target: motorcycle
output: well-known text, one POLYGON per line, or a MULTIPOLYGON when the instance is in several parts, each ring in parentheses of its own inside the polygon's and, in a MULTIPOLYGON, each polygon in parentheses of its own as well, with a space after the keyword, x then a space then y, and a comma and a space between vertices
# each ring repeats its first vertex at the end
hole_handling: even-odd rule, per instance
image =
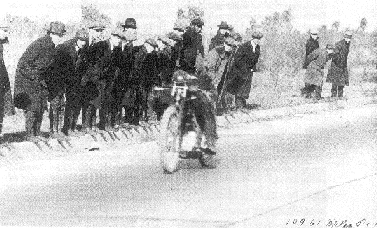
POLYGON ((174 99, 174 102, 165 110, 160 122, 160 134, 158 138, 158 144, 160 151, 160 155, 161 165, 164 173, 174 173, 178 168, 180 160, 185 159, 198 159, 202 167, 211 168, 216 168, 216 163, 215 158, 216 152, 209 148, 207 140, 198 122, 199 118, 195 108, 198 101, 198 95, 203 92, 198 88, 197 81, 197 77, 186 73, 184 73, 179 76, 173 78, 173 86, 170 88, 155 88, 155 90, 171 90, 170 96, 174 99), (193 146, 190 150, 184 150, 182 146, 185 140, 189 140, 185 143, 193 146), (195 139, 193 145, 190 141, 189 133, 194 133, 194 137, 195 139))

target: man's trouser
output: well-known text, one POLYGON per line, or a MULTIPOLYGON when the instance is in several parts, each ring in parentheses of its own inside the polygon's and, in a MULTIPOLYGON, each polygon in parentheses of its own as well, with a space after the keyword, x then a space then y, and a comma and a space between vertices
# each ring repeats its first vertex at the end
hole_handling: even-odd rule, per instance
POLYGON ((82 109, 82 120, 83 128, 86 129, 90 129, 95 126, 96 126, 96 113, 97 109, 96 109, 95 105, 91 104, 90 101, 86 101, 88 100, 84 101, 82 109))
POLYGON ((5 90, 0 89, 0 134, 2 133, 3 123, 4 114, 5 104, 5 92, 6 94, 5 90))
POLYGON ((82 99, 81 98, 81 94, 77 92, 67 91, 66 96, 66 103, 64 115, 64 121, 63 130, 62 128, 63 133, 68 134, 68 130, 70 130, 74 131, 76 128, 77 121, 80 113, 82 99))
POLYGON ((332 84, 331 93, 331 97, 343 97, 343 92, 344 86, 339 86, 335 84, 332 84))
POLYGON ((34 108, 28 107, 25 111, 25 124, 27 136, 39 136, 41 133, 41 127, 43 118, 43 114, 45 109, 45 105, 43 104, 45 100, 39 97, 37 102, 41 102, 34 108))
POLYGON ((50 102, 49 118, 50 120, 50 132, 56 132, 56 134, 59 130, 59 126, 62 118, 62 115, 64 111, 64 94, 62 93, 58 95, 50 102))

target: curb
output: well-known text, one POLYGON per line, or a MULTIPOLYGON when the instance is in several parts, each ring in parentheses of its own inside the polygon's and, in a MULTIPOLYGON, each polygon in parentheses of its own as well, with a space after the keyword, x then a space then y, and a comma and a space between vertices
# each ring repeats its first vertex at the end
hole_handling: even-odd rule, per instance
MULTIPOLYGON (((151 141, 155 140, 160 131, 158 123, 139 126, 125 128, 121 128, 115 131, 101 131, 90 134, 86 134, 81 136, 71 136, 64 140, 56 139, 47 139, 46 141, 32 142, 23 142, 7 143, 0 145, 0 168, 4 166, 13 165, 19 162, 52 158, 66 156, 71 154, 88 152, 101 149, 108 149, 151 141)), ((272 109, 237 112, 230 113, 216 118, 218 127, 221 128, 228 128, 240 124, 265 121, 291 116, 317 113, 327 111, 331 111, 359 107, 377 102, 377 98, 363 98, 361 99, 338 100, 326 102, 307 104, 297 106, 272 109)))

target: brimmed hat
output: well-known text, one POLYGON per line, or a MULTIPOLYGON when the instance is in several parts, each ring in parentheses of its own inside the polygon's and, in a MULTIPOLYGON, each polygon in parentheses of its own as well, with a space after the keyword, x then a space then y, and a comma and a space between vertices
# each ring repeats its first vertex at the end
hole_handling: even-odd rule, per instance
POLYGON ((89 39, 89 35, 87 30, 83 28, 81 29, 76 32, 75 37, 81 40, 85 40, 89 39))
POLYGON ((125 21, 125 23, 121 25, 123 28, 130 28, 135 29, 137 28, 136 21, 134 18, 127 18, 125 21))
POLYGON ((158 47, 158 46, 157 42, 153 39, 151 38, 147 38, 149 39, 145 40, 145 43, 147 43, 154 47, 158 47))
POLYGON ((46 30, 51 33, 54 34, 61 36, 63 36, 64 35, 66 31, 64 23, 63 23, 59 21, 54 21, 56 22, 51 22, 46 30))
POLYGON ((326 49, 334 49, 335 47, 335 46, 331 44, 327 44, 326 47, 326 49))
POLYGON ((171 46, 174 46, 175 45, 175 41, 171 39, 167 36, 160 36, 159 35, 158 40, 162 41, 165 45, 171 46))
POLYGON ((353 35, 352 32, 353 31, 347 30, 344 35, 344 38, 348 38, 351 39, 353 35))
POLYGON ((117 27, 112 27, 111 30, 110 34, 114 36, 118 36, 120 38, 124 39, 124 34, 121 28, 117 27))
POLYGON ((183 39, 181 36, 173 32, 171 32, 167 34, 167 37, 172 40, 177 41, 179 41, 183 39))
POLYGON ((264 36, 263 35, 260 31, 256 31, 252 32, 252 35, 251 35, 253 39, 260 39, 264 36))
POLYGON ((310 30, 310 34, 317 35, 319 32, 317 28, 311 28, 310 30))
POLYGON ((178 21, 174 23, 173 30, 178 30, 176 31, 184 32, 184 31, 186 27, 182 21, 178 21))
POLYGON ((196 18, 191 21, 191 25, 201 27, 205 24, 204 23, 200 18, 196 18))
POLYGON ((102 31, 107 27, 104 24, 98 21, 94 21, 90 23, 88 27, 90 29, 98 31, 102 31))
POLYGON ((229 26, 226 21, 221 21, 220 25, 216 25, 220 28, 218 29, 229 29, 229 26))

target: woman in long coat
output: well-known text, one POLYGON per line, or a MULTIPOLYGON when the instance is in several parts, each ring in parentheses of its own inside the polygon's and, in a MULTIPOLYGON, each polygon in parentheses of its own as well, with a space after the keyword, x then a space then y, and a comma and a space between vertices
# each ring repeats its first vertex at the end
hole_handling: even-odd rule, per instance
POLYGON ((350 41, 352 37, 352 33, 349 31, 347 31, 344 36, 344 39, 336 43, 335 47, 332 61, 327 77, 326 82, 332 83, 331 97, 343 97, 343 92, 344 86, 349 85, 349 76, 347 66, 347 59, 350 45, 350 41))
POLYGON ((309 87, 314 87, 316 94, 315 98, 320 99, 321 97, 321 87, 323 83, 323 79, 324 73, 323 69, 325 65, 330 58, 330 55, 333 51, 333 46, 331 45, 327 45, 326 49, 317 49, 312 52, 307 58, 307 62, 308 62, 304 80, 305 84, 309 87))

